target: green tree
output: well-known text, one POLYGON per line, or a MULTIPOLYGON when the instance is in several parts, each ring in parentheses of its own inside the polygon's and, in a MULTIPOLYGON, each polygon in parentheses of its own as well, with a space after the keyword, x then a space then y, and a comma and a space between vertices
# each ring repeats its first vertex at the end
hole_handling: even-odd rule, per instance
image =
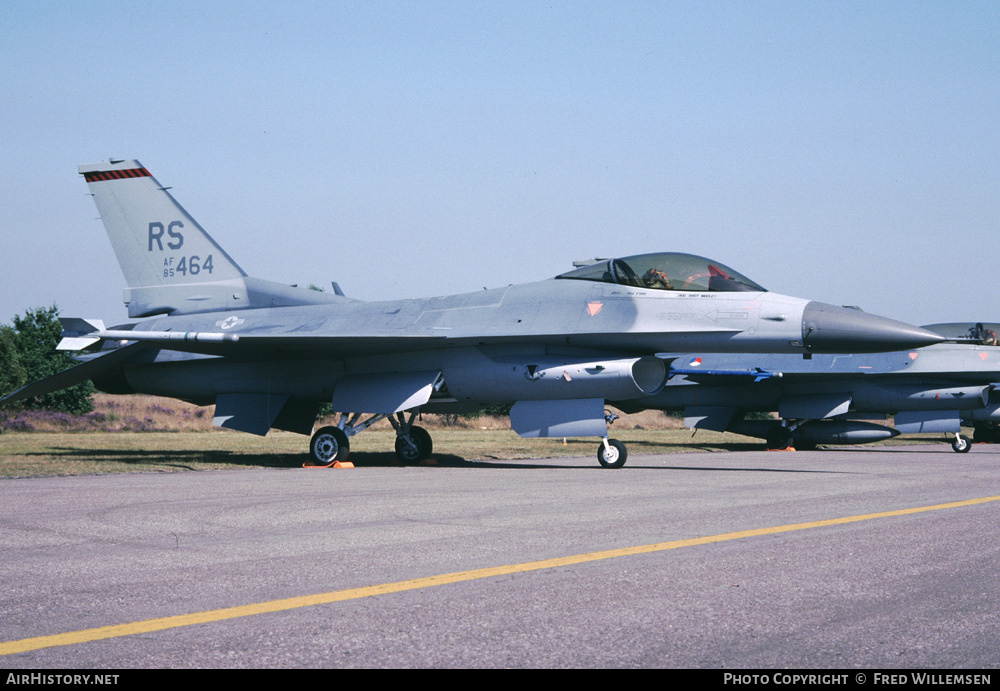
MULTIPOLYGON (((0 343, 0 361, 5 369, 0 382, 6 393, 27 381, 34 381, 51 375, 77 364, 68 353, 54 350, 61 337, 62 328, 57 319, 58 308, 54 305, 48 308, 28 309, 23 316, 14 316, 13 329, 4 325, 0 343), (9 357, 6 351, 11 345, 14 355, 9 357), (10 386, 10 382, 18 379, 21 383, 10 386), (8 366, 14 367, 11 371, 7 371, 8 366)), ((92 395, 95 390, 93 384, 88 381, 69 388, 23 401, 20 407, 61 411, 76 414, 84 414, 93 410, 92 395)))
POLYGON ((17 337, 16 333, 9 325, 0 325, 0 396, 21 387, 27 380, 27 375, 18 356, 16 341, 17 337))

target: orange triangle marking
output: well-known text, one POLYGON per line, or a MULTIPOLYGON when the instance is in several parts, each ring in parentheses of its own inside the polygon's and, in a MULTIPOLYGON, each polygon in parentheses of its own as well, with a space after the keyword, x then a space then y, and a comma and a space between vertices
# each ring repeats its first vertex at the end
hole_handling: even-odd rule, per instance
POLYGON ((600 302, 589 302, 587 305, 587 311, 590 316, 594 316, 598 314, 601 310, 604 304, 600 302))

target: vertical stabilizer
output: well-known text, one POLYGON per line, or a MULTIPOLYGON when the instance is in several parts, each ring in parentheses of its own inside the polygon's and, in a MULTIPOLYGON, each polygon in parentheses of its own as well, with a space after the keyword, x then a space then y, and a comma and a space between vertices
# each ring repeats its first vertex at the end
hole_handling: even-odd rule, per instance
POLYGON ((346 298, 249 277, 215 241, 137 160, 122 160, 78 167, 93 196, 127 284, 124 297, 130 317, 143 317, 158 314, 176 314, 327 303, 346 298))
POLYGON ((137 160, 128 160, 80 166, 79 172, 83 174, 94 199, 128 286, 132 288, 151 286, 167 286, 222 281, 241 278, 246 275, 233 260, 137 160))

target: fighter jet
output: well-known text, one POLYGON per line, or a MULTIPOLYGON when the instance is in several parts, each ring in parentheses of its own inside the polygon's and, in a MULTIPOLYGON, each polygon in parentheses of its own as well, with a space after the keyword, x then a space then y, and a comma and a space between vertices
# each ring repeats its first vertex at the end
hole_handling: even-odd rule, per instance
POLYGON ((414 423, 419 412, 464 412, 499 403, 511 403, 512 428, 524 437, 599 436, 598 460, 605 467, 621 467, 627 456, 626 446, 608 436, 605 402, 650 397, 666 386, 671 351, 798 354, 883 351, 931 344, 943 338, 921 328, 854 310, 773 293, 720 262, 683 253, 644 254, 596 261, 548 280, 446 297, 368 302, 250 277, 137 160, 124 160, 79 167, 93 197, 127 283, 124 295, 129 317, 144 320, 108 328, 98 319, 65 319, 61 350, 86 350, 77 367, 29 385, 1 400, 8 403, 91 379, 99 389, 113 393, 143 392, 215 407, 215 425, 261 435, 273 428, 311 434, 321 402, 331 402, 340 422, 313 432, 309 449, 315 463, 330 464, 348 458, 351 437, 384 418, 396 429, 395 452, 404 463, 432 455, 431 435, 414 423))
POLYGON ((808 359, 784 354, 748 355, 693 353, 677 356, 671 364, 669 380, 659 393, 640 401, 615 402, 615 406, 629 412, 645 408, 683 410, 687 427, 726 431, 765 439, 769 449, 812 449, 818 444, 860 444, 892 438, 902 433, 945 433, 952 436, 952 448, 958 452, 968 452, 971 440, 959 433, 962 424, 974 426, 974 442, 1000 442, 1000 352, 997 336, 1000 324, 937 324, 924 327, 954 341, 896 352, 843 355, 818 354, 808 359), (778 412, 778 420, 744 419, 749 412, 778 412), (870 421, 874 417, 893 416, 893 426, 870 421))

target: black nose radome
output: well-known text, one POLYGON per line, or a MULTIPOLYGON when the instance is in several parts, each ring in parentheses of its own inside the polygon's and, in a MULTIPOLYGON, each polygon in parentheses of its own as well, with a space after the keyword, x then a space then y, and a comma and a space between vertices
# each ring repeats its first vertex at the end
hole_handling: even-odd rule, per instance
POLYGON ((858 309, 841 307, 813 301, 808 303, 803 312, 802 332, 804 345, 813 352, 844 353, 879 352, 899 350, 930 345, 944 340, 942 336, 922 328, 894 320, 866 313, 858 309))

